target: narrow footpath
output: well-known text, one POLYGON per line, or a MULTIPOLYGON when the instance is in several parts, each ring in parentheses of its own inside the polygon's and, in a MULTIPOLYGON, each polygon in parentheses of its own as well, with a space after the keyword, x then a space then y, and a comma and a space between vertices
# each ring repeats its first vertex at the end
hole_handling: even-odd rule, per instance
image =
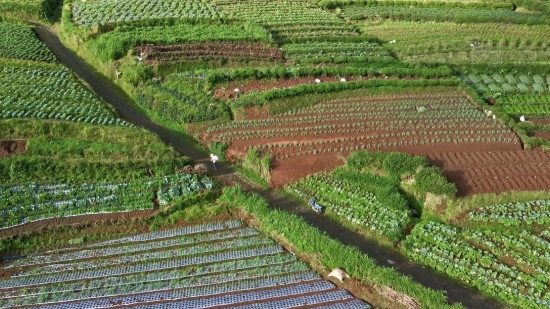
MULTIPOLYGON (((282 195, 278 194, 274 191, 255 187, 251 182, 234 172, 231 168, 220 164, 217 170, 212 171, 208 174, 223 182, 239 184, 243 190, 257 193, 266 199, 271 207, 289 212, 298 215, 311 225, 323 231, 332 238, 338 240, 347 245, 356 247, 362 252, 377 261, 381 265, 393 268, 402 274, 432 289, 445 291, 450 303, 462 303, 465 307, 473 309, 499 309, 505 306, 491 299, 486 298, 477 291, 467 288, 410 261, 397 252, 380 246, 373 242, 347 229, 332 221, 328 217, 319 215, 282 195)), ((209 163, 208 155, 197 149, 175 133, 153 122, 139 111, 116 92, 111 84, 96 74, 84 61, 63 45, 59 38, 49 27, 38 24, 34 24, 37 35, 53 52, 57 56, 58 60, 81 78, 107 103, 113 106, 120 117, 159 136, 162 141, 171 146, 180 153, 191 158, 198 163, 209 163)))

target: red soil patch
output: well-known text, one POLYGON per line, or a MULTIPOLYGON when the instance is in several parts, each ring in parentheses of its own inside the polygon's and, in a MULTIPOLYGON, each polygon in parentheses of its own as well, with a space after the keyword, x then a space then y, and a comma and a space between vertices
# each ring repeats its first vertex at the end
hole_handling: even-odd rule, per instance
POLYGON ((497 193, 511 191, 525 191, 550 190, 550 153, 537 150, 518 150, 514 151, 461 152, 449 153, 433 153, 426 156, 431 163, 442 168, 447 178, 456 183, 460 195, 467 195, 483 193, 497 193))
MULTIPOLYGON (((214 89, 214 95, 219 99, 226 100, 235 98, 239 95, 235 91, 235 89, 240 89, 240 95, 251 91, 264 91, 279 88, 287 88, 305 84, 316 84, 315 80, 319 79, 322 83, 327 82, 340 82, 342 77, 326 76, 319 76, 315 77, 309 76, 307 77, 290 78, 280 79, 257 80, 243 81, 230 81, 227 86, 223 88, 219 87, 214 89)), ((380 77, 368 76, 353 76, 345 77, 346 81, 355 81, 373 79, 377 78, 382 79, 390 79, 382 74, 380 77)))
POLYGON ((28 140, 3 140, 1 141, 0 142, 0 158, 7 158, 20 153, 24 153, 26 151, 27 141, 28 140))
POLYGON ((4 238, 24 234, 30 231, 37 231, 46 230, 56 226, 74 226, 86 224, 92 222, 99 223, 103 222, 103 223, 119 221, 123 221, 146 218, 155 215, 158 209, 152 210, 142 210, 127 212, 123 212, 99 214, 82 215, 76 216, 64 217, 48 219, 32 222, 0 230, 0 238, 4 238))
POLYGON ((273 168, 271 176, 271 185, 276 188, 282 188, 285 184, 317 172, 326 171, 330 171, 339 166, 344 164, 343 156, 336 154, 321 154, 314 156, 292 157, 285 160, 278 159, 274 160, 272 168, 273 168))
POLYGON ((269 117, 269 110, 267 106, 251 106, 245 108, 245 119, 248 120, 260 119, 264 119, 269 117))
MULTIPOLYGON (((477 153, 484 152, 521 151, 521 145, 517 136, 501 123, 484 116, 462 93, 433 93, 368 96, 322 103, 312 107, 301 109, 290 114, 270 116, 257 109, 250 108, 245 111, 246 116, 253 114, 256 121, 236 122, 241 127, 228 129, 219 129, 212 133, 203 135, 204 142, 215 141, 224 141, 232 143, 227 152, 227 158, 231 161, 244 156, 250 148, 255 148, 260 152, 267 152, 273 157, 272 186, 278 188, 313 173, 330 170, 344 163, 343 158, 353 152, 363 150, 399 151, 415 155, 432 155, 436 153, 477 153), (419 104, 427 109, 418 113, 419 104)), ((482 192, 474 186, 466 187, 462 185, 459 192, 464 195, 482 192)), ((501 192, 516 188, 504 185, 491 188, 492 192, 501 192)), ((471 167, 465 165, 458 167, 458 172, 465 172, 471 167)), ((451 180, 462 181, 451 174, 451 180)), ((503 162, 505 167, 511 162, 503 162)))
POLYGON ((550 132, 534 132, 533 137, 537 137, 542 138, 549 140, 550 140, 550 132))
POLYGON ((546 125, 546 124, 550 124, 550 118, 528 118, 527 120, 530 122, 537 124, 546 125))

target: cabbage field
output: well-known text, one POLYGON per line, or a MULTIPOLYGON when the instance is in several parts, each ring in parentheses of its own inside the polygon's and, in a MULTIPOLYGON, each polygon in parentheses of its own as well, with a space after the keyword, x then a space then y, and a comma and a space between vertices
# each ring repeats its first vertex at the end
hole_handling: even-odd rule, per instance
POLYGON ((434 222, 426 222, 417 225, 403 243, 408 253, 414 260, 430 266, 456 279, 472 285, 491 295, 497 295, 509 303, 521 308, 546 308, 550 307, 549 279, 550 269, 548 250, 550 239, 543 234, 537 235, 525 231, 519 234, 511 234, 486 230, 479 231, 466 229, 462 230, 455 227, 434 222))
POLYGON ((151 19, 174 18, 220 18, 225 16, 216 7, 210 4, 208 0, 190 0, 186 1, 170 0, 157 0, 144 2, 135 0, 122 2, 113 0, 100 0, 98 1, 91 1, 77 2, 73 7, 74 22, 79 25, 88 26, 110 24, 124 22, 128 22, 151 19))
POLYGON ((3 201, 0 212, 2 218, 0 228, 7 228, 39 220, 90 214, 123 212, 128 211, 154 209, 155 191, 159 204, 164 205, 178 197, 202 190, 209 190, 213 188, 212 182, 208 177, 186 174, 181 174, 143 181, 136 181, 125 183, 75 184, 62 183, 39 185, 34 183, 18 186, 6 186, 0 187, 0 196, 3 201))
POLYGON ((50 62, 56 62, 56 59, 52 52, 47 48, 45 44, 40 41, 29 26, 22 24, 17 24, 5 22, 0 22, 0 36, 2 39, 0 42, 0 57, 27 60, 50 62))
POLYGON ((380 45, 374 42, 314 42, 316 43, 308 42, 309 43, 286 44, 282 48, 286 57, 300 63, 320 63, 324 62, 329 63, 333 62, 338 63, 353 62, 351 63, 362 62, 371 62, 384 61, 391 62, 394 58, 387 50, 380 45))
POLYGON ((254 21, 264 26, 273 33, 274 37, 278 40, 285 40, 292 41, 293 39, 306 38, 315 41, 315 38, 345 36, 358 36, 358 33, 341 19, 318 7, 306 0, 288 1, 279 1, 251 0, 242 2, 231 0, 214 0, 213 2, 217 7, 229 17, 254 21))
POLYGON ((32 62, 12 63, 3 61, 0 70, 0 82, 5 85, 0 88, 0 119, 17 118, 32 118, 51 119, 109 125, 118 125, 129 126, 130 124, 120 119, 99 100, 93 92, 81 84, 69 70, 59 65, 36 65, 32 62))
POLYGON ((517 93, 546 93, 550 92, 550 76, 535 74, 536 75, 520 74, 516 75, 512 74, 505 74, 505 75, 496 73, 491 75, 485 74, 469 74, 460 77, 466 83, 472 84, 476 89, 482 92, 489 92, 489 91, 506 93, 510 94, 517 93))

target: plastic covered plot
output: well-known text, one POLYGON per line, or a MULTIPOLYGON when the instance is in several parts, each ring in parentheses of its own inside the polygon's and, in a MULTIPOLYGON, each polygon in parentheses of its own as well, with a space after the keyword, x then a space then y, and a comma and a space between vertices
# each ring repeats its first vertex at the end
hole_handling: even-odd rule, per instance
POLYGON ((62 309, 85 308, 107 308, 112 307, 112 304, 119 304, 124 305, 147 302, 151 302, 163 300, 169 300, 173 299, 172 292, 158 292, 154 293, 148 294, 133 295, 122 297, 114 297, 100 298, 68 303, 46 305, 46 306, 37 307, 35 308, 62 309))
POLYGON ((320 280, 320 276, 313 272, 306 272, 304 273, 292 274, 277 276, 267 276, 263 278, 246 279, 235 281, 226 282, 222 284, 195 287, 191 287, 179 290, 174 294, 176 298, 201 297, 205 296, 221 294, 232 292, 256 289, 281 286, 314 280, 320 280))
POLYGON ((285 308, 302 307, 300 306, 319 304, 341 300, 353 298, 354 297, 344 290, 335 290, 337 291, 324 292, 311 295, 289 298, 273 301, 263 302, 250 304, 239 306, 231 307, 231 309, 274 309, 285 308))
MULTIPOLYGON (((144 305, 140 304, 130 307, 138 309, 159 309, 172 308, 176 309, 183 308, 209 308, 255 301, 267 300, 271 298, 310 293, 330 289, 334 287, 331 283, 323 281, 316 284, 307 284, 263 291, 258 291, 197 299, 190 300, 174 301, 169 303, 144 305)), ((328 302, 343 299, 352 298, 350 294, 343 290, 341 291, 323 292, 316 294, 294 298, 290 298, 274 302, 254 303, 245 306, 233 307, 236 308, 286 308, 318 303, 328 302), (273 307, 269 304, 273 303, 273 307)))
POLYGON ((255 246, 268 245, 274 244, 273 240, 266 237, 249 237, 247 238, 238 238, 231 240, 188 247, 182 247, 178 249, 164 250, 131 255, 126 255, 114 257, 99 259, 91 261, 84 261, 68 264, 52 264, 44 266, 40 268, 22 272, 15 276, 19 276, 32 275, 79 269, 88 269, 100 267, 114 266, 118 264, 135 263, 142 261, 149 260, 153 261, 155 260, 185 256, 189 256, 225 250, 228 248, 234 249, 255 246))
MULTIPOLYGON (((124 285, 113 287, 112 286, 101 288, 83 290, 79 293, 67 293, 61 292, 54 294, 50 294, 48 303, 61 302, 108 296, 115 297, 130 293, 155 292, 153 291, 175 289, 172 293, 166 294, 165 292, 124 297, 116 300, 125 304, 131 304, 137 302, 150 302, 158 300, 179 299, 190 297, 199 297, 246 290, 280 286, 322 279, 319 275, 312 271, 302 271, 294 273, 265 277, 263 272, 255 270, 239 271, 238 274, 234 273, 200 277, 183 280, 143 283, 133 286, 130 290, 124 285), (247 278, 251 275, 256 275, 256 278, 247 278)), ((10 305, 14 306, 29 303, 41 303, 39 295, 31 295, 11 302, 10 305)), ((127 284, 137 284, 131 280, 128 280, 127 284)), ((86 307, 88 305, 82 302, 82 306, 86 307)))
MULTIPOLYGON (((303 294, 332 289, 335 288, 333 284, 327 281, 316 282, 274 289, 219 296, 215 297, 197 299, 186 301, 182 308, 199 308, 219 306, 270 298, 279 297, 285 297, 289 295, 294 295, 303 294)), ((176 300, 174 292, 168 291, 166 292, 159 292, 119 297, 111 297, 81 301, 77 302, 48 305, 47 308, 52 309, 92 308, 106 308, 110 307, 114 304, 128 305, 167 300, 176 300)), ((318 298, 322 298, 323 294, 319 294, 318 298)))
POLYGON ((180 237, 175 239, 159 240, 147 243, 133 244, 116 247, 108 247, 101 249, 82 250, 64 254, 36 255, 14 261, 2 268, 15 267, 59 262, 66 261, 73 261, 81 259, 94 258, 125 253, 130 253, 155 249, 173 246, 178 246, 209 241, 228 239, 232 238, 259 235, 258 231, 253 228, 244 228, 242 229, 237 229, 212 233, 201 234, 193 237, 180 237))
POLYGON ((85 261, 63 264, 51 264, 35 269, 23 272, 17 275, 18 276, 42 274, 79 269, 87 269, 105 267, 121 264, 132 263, 136 263, 147 260, 149 261, 195 255, 231 249, 235 249, 256 246, 269 245, 274 244, 274 241, 265 237, 250 237, 246 238, 240 238, 210 244, 205 244, 188 247, 183 247, 176 249, 149 252, 140 254, 128 255, 99 259, 91 261, 85 261))
POLYGON ((140 264, 134 265, 120 265, 115 267, 87 270, 80 270, 69 272, 50 274, 38 276, 27 276, 12 278, 0 281, 0 288, 6 288, 44 284, 67 281, 105 277, 134 273, 138 273, 164 269, 181 267, 200 264, 213 263, 229 260, 234 260, 275 254, 284 252, 282 247, 277 245, 251 249, 232 251, 200 256, 192 257, 179 258, 153 262, 149 261, 144 261, 140 264))
POLYGON ((166 238, 185 235, 218 230, 222 230, 226 228, 224 225, 234 227, 238 227, 242 225, 242 221, 234 220, 233 221, 223 222, 209 223, 200 225, 188 226, 180 228, 142 234, 108 241, 103 242, 87 246, 82 248, 102 246, 107 246, 112 244, 130 242, 134 242, 151 240, 155 239, 166 238))

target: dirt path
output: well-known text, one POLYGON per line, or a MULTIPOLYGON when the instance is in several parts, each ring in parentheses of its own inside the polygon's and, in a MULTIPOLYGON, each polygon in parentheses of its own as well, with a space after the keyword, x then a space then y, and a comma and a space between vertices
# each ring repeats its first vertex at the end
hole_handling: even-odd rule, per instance
MULTIPOLYGON (((402 274, 434 290, 445 290, 450 303, 460 302, 468 308, 501 309, 503 305, 483 296, 479 292, 464 287, 429 270, 409 261, 397 252, 379 246, 375 243, 354 233, 332 221, 327 217, 318 215, 295 202, 271 190, 265 190, 254 187, 252 183, 237 174, 227 166, 221 165, 209 174, 227 184, 240 184, 243 190, 256 192, 268 200, 270 206, 298 215, 311 225, 325 232, 331 237, 338 240, 347 245, 355 246, 360 250, 383 266, 392 267, 402 274)), ((198 162, 208 163, 208 155, 196 149, 177 134, 152 122, 111 88, 114 86, 103 79, 81 59, 64 46, 56 35, 48 28, 42 25, 35 25, 38 36, 53 52, 62 63, 74 72, 87 83, 106 102, 115 108, 120 117, 136 125, 144 128, 156 134, 167 144, 173 147, 178 151, 198 162)))

